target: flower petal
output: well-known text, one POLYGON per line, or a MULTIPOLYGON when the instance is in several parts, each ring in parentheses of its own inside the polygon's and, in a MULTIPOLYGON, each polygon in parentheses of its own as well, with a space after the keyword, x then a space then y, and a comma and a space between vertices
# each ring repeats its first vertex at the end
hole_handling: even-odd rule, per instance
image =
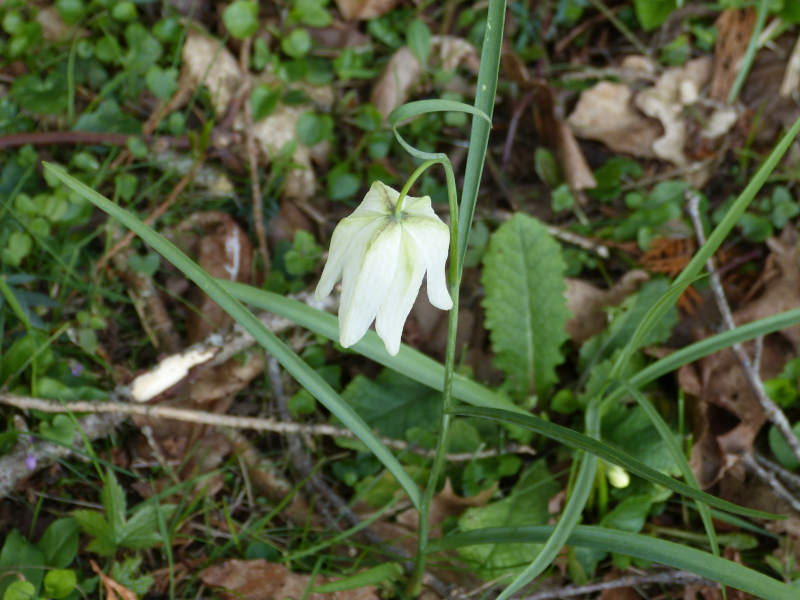
POLYGON ((386 296, 395 274, 402 231, 394 219, 376 219, 361 232, 349 253, 343 272, 343 290, 339 312, 340 342, 343 347, 348 347, 360 340, 369 328, 386 296))
POLYGON ((406 320, 417 297, 425 272, 426 267, 424 259, 417 248, 417 244, 407 233, 402 232, 395 276, 385 298, 378 312, 376 322, 376 331, 384 342, 388 353, 393 356, 399 352, 403 327, 406 320))
POLYGON ((390 215, 394 213, 395 206, 400 193, 379 181, 375 181, 366 195, 364 199, 354 212, 352 216, 359 216, 363 214, 379 213, 383 215, 390 215))
POLYGON ((449 228, 438 217, 418 216, 412 212, 408 214, 404 211, 402 227, 414 240, 419 251, 425 262, 427 270, 427 289, 430 302, 436 307, 445 310, 450 310, 453 305, 448 289, 445 273, 445 264, 447 259, 450 239, 449 228))
POLYGON ((340 222, 335 229, 332 237, 328 259, 315 292, 315 298, 318 302, 330 294, 335 284, 341 279, 344 266, 353 247, 354 241, 362 230, 370 224, 376 217, 368 216, 355 217, 351 215, 340 222))

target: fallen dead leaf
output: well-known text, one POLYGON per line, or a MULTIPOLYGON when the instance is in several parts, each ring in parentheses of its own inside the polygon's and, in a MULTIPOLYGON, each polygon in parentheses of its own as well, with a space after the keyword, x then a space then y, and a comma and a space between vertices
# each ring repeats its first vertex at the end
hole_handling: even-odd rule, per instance
POLYGON ((708 81, 711 74, 712 64, 708 59, 701 58, 688 61, 683 67, 676 67, 665 70, 654 87, 644 90, 636 95, 633 102, 645 115, 658 119, 664 128, 664 135, 652 142, 652 149, 656 156, 679 167, 685 167, 688 163, 684 150, 686 139, 686 121, 681 117, 685 107, 695 103, 699 97, 700 90, 708 81))
POLYGON ((111 578, 102 571, 94 560, 90 559, 90 565, 92 569, 99 577, 102 582, 107 594, 108 598, 112 600, 116 600, 120 598, 123 600, 137 600, 136 595, 130 590, 129 590, 111 578))
POLYGON ((625 153, 644 158, 651 158, 655 156, 651 145, 662 135, 664 130, 657 120, 645 116, 633 106, 634 90, 625 83, 600 82, 581 93, 578 103, 566 122, 580 138, 600 141, 614 151, 625 153))
POLYGON ((189 27, 182 53, 182 62, 179 87, 188 98, 200 85, 208 86, 210 99, 218 118, 225 114, 233 98, 241 86, 242 76, 236 59, 220 40, 214 39, 210 35, 195 28, 189 27))
POLYGON ((726 10, 722 12, 715 22, 718 32, 714 52, 714 66, 709 95, 712 100, 725 103, 740 69, 740 65, 755 26, 756 16, 755 10, 751 8, 738 10, 726 10))
MULTIPOLYGON (((262 559, 248 561, 230 560, 207 568, 200 572, 199 577, 204 584, 213 588, 225 600, 280 600, 305 597, 309 600, 380 600, 378 589, 373 586, 327 594, 315 593, 305 594, 311 579, 309 575, 292 573, 284 565, 269 563, 262 559)), ((316 576, 313 585, 318 586, 330 582, 326 577, 316 576)))
MULTIPOLYGON (((766 417, 732 350, 728 349, 703 358, 695 364, 682 367, 678 373, 678 382, 684 390, 700 402, 694 407, 695 439, 690 463, 701 485, 707 487, 719 481, 736 462, 739 455, 752 449, 756 437, 766 422, 766 417)), ((800 270, 796 251, 797 232, 787 226, 780 240, 770 240, 769 244, 773 251, 767 262, 757 298, 746 303, 732 315, 738 325, 800 307, 800 270)), ((800 345, 800 328, 792 327, 764 337, 760 374, 762 380, 774 378, 779 374, 788 360, 795 357, 800 345)), ((696 338, 701 339, 711 334, 713 329, 697 331, 696 338)), ((752 357, 753 343, 744 345, 752 357)))
POLYGON ((638 289, 641 284, 649 278, 648 273, 642 270, 633 270, 626 273, 616 284, 612 289, 604 290, 578 279, 566 278, 567 288, 565 292, 567 310, 573 315, 566 323, 566 330, 574 344, 580 345, 591 337, 604 330, 608 323, 607 307, 617 306, 638 289))
POLYGON ((344 19, 349 21, 360 20, 365 20, 379 17, 390 11, 400 0, 336 0, 336 4, 344 19))
MULTIPOLYGON (((371 101, 385 119, 396 108, 407 101, 413 88, 420 83, 423 72, 423 67, 408 47, 404 46, 397 50, 387 64, 382 74, 372 88, 371 101)), ((474 74, 478 72, 480 61, 477 51, 469 42, 462 38, 454 36, 436 36, 431 39, 432 55, 438 56, 442 63, 442 70, 450 71, 462 65, 474 74)))
MULTIPOLYGON (((486 505, 497 490, 497 484, 473 496, 467 497, 458 496, 454 491, 450 480, 448 477, 442 490, 432 498, 428 521, 430 530, 436 535, 436 531, 444 522, 447 518, 460 516, 467 508, 486 505)), ((419 524, 419 513, 414 510, 409 510, 400 514, 397 518, 397 522, 413 531, 417 531, 419 524)))

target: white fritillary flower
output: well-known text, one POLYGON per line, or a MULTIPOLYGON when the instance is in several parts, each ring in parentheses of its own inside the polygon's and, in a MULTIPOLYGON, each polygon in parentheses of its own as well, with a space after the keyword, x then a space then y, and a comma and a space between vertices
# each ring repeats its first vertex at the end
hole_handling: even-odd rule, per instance
POLYGON ((383 340, 389 354, 395 356, 399 350, 403 326, 416 298, 426 271, 428 296, 433 305, 443 310, 452 309, 452 301, 447 289, 445 269, 450 237, 448 228, 432 210, 430 197, 404 197, 399 216, 394 213, 400 193, 380 182, 375 182, 362 202, 352 215, 342 220, 334 230, 328 259, 315 293, 318 301, 330 294, 335 284, 342 278, 342 294, 339 312, 340 342, 345 349, 360 340, 375 319, 377 333, 383 340))

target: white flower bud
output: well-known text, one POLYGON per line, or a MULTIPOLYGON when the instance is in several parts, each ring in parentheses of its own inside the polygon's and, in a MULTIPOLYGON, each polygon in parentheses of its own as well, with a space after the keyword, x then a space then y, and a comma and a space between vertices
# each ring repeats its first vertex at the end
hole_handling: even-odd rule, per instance
POLYGON ((328 260, 315 293, 318 301, 329 294, 341 277, 343 289, 339 312, 340 344, 347 348, 360 340, 375 319, 377 333, 383 340, 390 355, 396 355, 399 350, 403 326, 416 298, 426 271, 428 275, 428 296, 433 305, 443 310, 452 309, 452 301, 447 289, 445 269, 450 237, 448 228, 432 210, 430 197, 404 197, 399 218, 394 213, 400 193, 380 182, 375 182, 355 212, 340 222, 334 230, 328 260))

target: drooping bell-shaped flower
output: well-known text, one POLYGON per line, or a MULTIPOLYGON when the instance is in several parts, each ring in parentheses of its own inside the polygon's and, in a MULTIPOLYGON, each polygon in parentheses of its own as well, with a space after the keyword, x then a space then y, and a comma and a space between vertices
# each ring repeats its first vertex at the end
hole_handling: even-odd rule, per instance
POLYGON ((328 260, 315 293, 316 300, 320 300, 329 294, 337 282, 342 279, 342 294, 339 312, 340 342, 343 347, 349 347, 363 337, 373 320, 389 354, 396 355, 399 350, 403 326, 415 300, 426 272, 428 296, 433 305, 443 310, 452 309, 452 301, 447 289, 445 269, 450 236, 448 227, 433 212, 429 196, 418 198, 405 196, 398 216, 395 209, 400 193, 380 182, 375 182, 355 212, 340 222, 333 233, 328 260))

